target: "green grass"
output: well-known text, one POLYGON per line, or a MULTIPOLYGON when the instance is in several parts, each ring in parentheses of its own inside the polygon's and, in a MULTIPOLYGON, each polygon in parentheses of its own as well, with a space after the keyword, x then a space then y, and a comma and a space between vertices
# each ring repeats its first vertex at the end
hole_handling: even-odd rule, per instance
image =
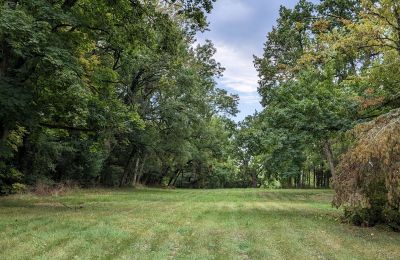
POLYGON ((333 192, 326 190, 279 190, 273 191, 245 189, 219 190, 193 190, 127 189, 125 190, 78 190, 64 196, 52 197, 37 197, 30 195, 20 195, 0 198, 0 259, 112 259, 116 258, 125 259, 400 259, 400 235, 380 227, 370 228, 360 228, 341 223, 338 219, 341 212, 330 207, 330 202, 333 192))

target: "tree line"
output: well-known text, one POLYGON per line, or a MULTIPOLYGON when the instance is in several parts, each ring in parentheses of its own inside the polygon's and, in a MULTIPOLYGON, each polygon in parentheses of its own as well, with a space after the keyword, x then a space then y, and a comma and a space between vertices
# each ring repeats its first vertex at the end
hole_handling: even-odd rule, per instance
POLYGON ((234 166, 228 154, 231 150, 230 130, 233 126, 230 116, 236 114, 238 97, 216 87, 215 78, 221 75, 223 68, 213 57, 216 50, 211 42, 195 46, 195 34, 207 28, 206 14, 211 11, 213 0, 140 1, 132 0, 111 0, 91 1, 69 0, 15 0, 3 1, 0 8, 0 139, 0 193, 5 194, 15 192, 39 181, 49 184, 72 180, 85 187, 100 185, 105 186, 129 186, 141 183, 148 185, 178 185, 192 187, 221 187, 227 183, 226 173, 234 166))

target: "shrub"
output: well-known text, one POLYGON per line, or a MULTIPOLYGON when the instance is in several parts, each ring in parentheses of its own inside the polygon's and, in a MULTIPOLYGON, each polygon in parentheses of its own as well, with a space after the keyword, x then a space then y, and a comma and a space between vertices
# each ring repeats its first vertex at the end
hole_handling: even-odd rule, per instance
POLYGON ((13 183, 12 186, 11 193, 15 193, 19 194, 24 193, 27 191, 27 186, 25 184, 19 183, 13 183))
POLYGON ((398 208, 385 207, 383 211, 383 216, 385 221, 392 229, 396 231, 400 231, 400 209, 398 208))
POLYGON ((1 163, 0 164, 0 194, 9 194, 23 192, 24 190, 23 186, 26 186, 21 183, 23 176, 21 172, 14 168, 1 163), (15 188, 14 186, 15 183, 15 188))
POLYGON ((356 137, 356 141, 349 151, 343 155, 337 168, 338 172, 333 178, 333 184, 336 192, 333 203, 338 207, 343 206, 345 209, 345 216, 347 220, 357 225, 370 226, 380 223, 385 223, 395 229, 399 230, 400 218, 399 210, 400 200, 400 141, 400 109, 396 109, 370 122, 358 125, 352 132, 356 137))

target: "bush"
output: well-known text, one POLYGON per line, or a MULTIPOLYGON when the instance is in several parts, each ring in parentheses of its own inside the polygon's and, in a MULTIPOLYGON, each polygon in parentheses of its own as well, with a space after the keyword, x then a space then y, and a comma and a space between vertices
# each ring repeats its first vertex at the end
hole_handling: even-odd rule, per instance
POLYGON ((271 180, 267 180, 263 182, 262 186, 263 188, 272 189, 278 189, 282 188, 282 185, 280 181, 276 179, 269 179, 271 180))
POLYGON ((400 199, 400 177, 399 173, 400 165, 400 144, 398 141, 400 137, 400 109, 396 109, 370 122, 358 125, 351 133, 355 135, 356 139, 350 150, 343 155, 337 169, 337 174, 333 177, 335 192, 336 192, 333 203, 337 208, 341 206, 345 208, 345 217, 348 221, 357 225, 370 226, 380 223, 386 224, 396 230, 400 230, 400 215, 399 211, 400 199))
POLYGON ((25 184, 19 183, 14 183, 13 185, 12 183, 11 193, 15 193, 19 194, 24 193, 27 191, 27 186, 25 184))
POLYGON ((398 208, 394 208, 386 207, 383 212, 383 216, 385 221, 392 229, 396 231, 400 231, 400 209, 398 208))
POLYGON ((4 163, 0 163, 0 194, 9 194, 23 192, 26 187, 24 188, 25 185, 21 184, 22 178, 23 178, 23 174, 21 172, 14 168, 6 165, 4 163))
POLYGON ((373 208, 350 207, 346 207, 344 211, 344 219, 351 223, 358 226, 368 227, 373 226, 378 223, 382 221, 382 215, 380 211, 373 208))

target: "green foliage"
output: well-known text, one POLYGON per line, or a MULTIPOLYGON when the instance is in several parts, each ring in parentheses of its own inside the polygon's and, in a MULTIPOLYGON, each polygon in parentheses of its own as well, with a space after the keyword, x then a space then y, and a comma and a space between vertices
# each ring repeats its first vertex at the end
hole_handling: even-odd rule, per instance
POLYGON ((367 227, 369 226, 373 226, 384 221, 383 211, 387 202, 386 190, 383 184, 383 180, 379 180, 381 181, 372 182, 367 185, 362 189, 365 194, 365 198, 369 198, 363 202, 365 203, 358 203, 355 198, 353 203, 344 205, 344 218, 352 223, 356 225, 367 227))
POLYGON ((18 183, 14 183, 12 184, 11 193, 15 193, 19 194, 23 193, 27 191, 27 186, 24 184, 18 183))
POLYGON ((0 194, 19 193, 25 190, 25 188, 26 188, 24 184, 20 183, 23 179, 23 174, 19 171, 16 169, 6 165, 4 162, 0 162, 0 194))
POLYGON ((327 185, 326 177, 331 177, 336 193, 333 203, 338 207, 343 206, 346 220, 358 225, 370 226, 380 223, 385 223, 398 230, 399 181, 398 174, 398 141, 399 73, 399 5, 392 1, 354 1, 350 0, 338 1, 325 0, 315 5, 302 0, 292 9, 282 7, 276 26, 268 35, 263 56, 255 59, 255 64, 260 76, 260 85, 259 92, 263 98, 264 110, 257 116, 260 123, 252 128, 263 129, 263 134, 253 140, 262 147, 257 155, 267 177, 292 185, 293 181, 304 186, 304 177, 310 181, 310 170, 314 173, 313 183, 321 184, 318 175, 322 175, 322 184, 327 185))
POLYGON ((255 57, 255 65, 259 73, 260 79, 260 86, 259 91, 263 99, 263 104, 266 106, 270 98, 270 92, 279 85, 293 78, 296 73, 295 67, 298 60, 307 48, 310 43, 310 26, 311 22, 310 18, 314 11, 314 7, 312 3, 305 0, 300 0, 292 10, 282 6, 280 9, 279 16, 277 20, 277 24, 267 36, 267 41, 264 46, 264 50, 263 57, 255 57))
POLYGON ((396 231, 400 231, 400 209, 397 207, 385 207, 383 210, 383 216, 384 222, 388 224, 392 229, 396 231))
MULTIPOLYGON (((311 169, 314 173, 313 181, 317 185, 316 168, 324 172, 327 165, 329 169, 329 175, 334 174, 335 152, 332 148, 334 140, 353 125, 358 105, 356 92, 347 86, 340 77, 344 73, 348 61, 341 61, 327 60, 322 63, 318 57, 320 31, 316 27, 322 20, 327 19, 331 23, 339 19, 335 14, 340 13, 347 16, 353 13, 347 11, 348 1, 337 2, 324 1, 317 6, 307 1, 299 1, 293 9, 282 7, 276 25, 268 35, 263 56, 255 58, 255 64, 260 76, 260 83, 259 92, 263 99, 264 110, 257 116, 260 123, 258 127, 262 132, 257 143, 261 145, 259 156, 260 165, 266 177, 272 180, 277 179, 289 186, 294 185, 301 187, 311 184, 311 169)), ((336 23, 337 28, 344 25, 341 23, 336 23)), ((322 185, 329 185, 327 180, 322 185)), ((324 179, 330 178, 324 174, 324 179)))
POLYGON ((263 188, 272 189, 278 189, 282 188, 282 185, 280 181, 275 179, 271 179, 273 180, 266 180, 262 185, 263 188))
MULTIPOLYGON (((220 138, 228 138, 222 125, 208 122, 237 113, 237 97, 215 87, 215 77, 220 76, 224 68, 212 58, 216 51, 211 42, 192 48, 195 32, 207 29, 206 14, 212 10, 212 0, 153 1, 48 1, 28 1, 8 2, 0 6, 0 157, 3 162, 1 186, 9 191, 13 183, 35 184, 37 180, 44 178, 56 182, 74 180, 84 186, 103 185, 130 185, 140 182, 157 185, 167 181, 173 173, 188 168, 193 159, 201 166, 195 181, 213 173, 205 170, 225 161, 216 148, 210 149, 211 143, 205 144, 195 137, 208 136, 216 142, 220 138), (10 169, 15 169, 23 174, 18 180, 11 176, 10 169)), ((224 139, 220 145, 229 145, 224 139)))

